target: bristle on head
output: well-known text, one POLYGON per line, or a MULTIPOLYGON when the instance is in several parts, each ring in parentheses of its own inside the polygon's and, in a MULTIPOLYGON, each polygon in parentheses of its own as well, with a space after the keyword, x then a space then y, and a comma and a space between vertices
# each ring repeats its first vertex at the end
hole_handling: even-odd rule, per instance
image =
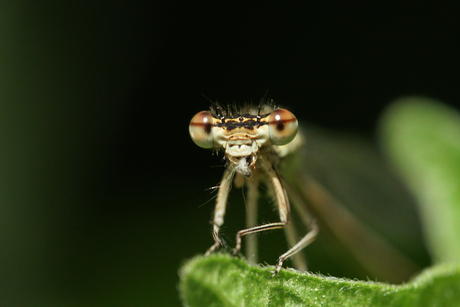
POLYGON ((240 116, 249 115, 255 116, 260 115, 265 115, 271 113, 276 107, 273 100, 266 100, 262 101, 257 105, 249 102, 241 105, 234 104, 236 103, 224 105, 217 102, 212 104, 210 108, 210 112, 218 118, 235 118, 240 116))

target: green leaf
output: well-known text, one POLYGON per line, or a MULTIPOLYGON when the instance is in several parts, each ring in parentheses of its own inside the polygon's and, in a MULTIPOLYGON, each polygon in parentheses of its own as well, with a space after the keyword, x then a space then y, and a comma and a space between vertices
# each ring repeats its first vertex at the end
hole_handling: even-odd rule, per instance
POLYGON ((433 257, 437 262, 452 261, 458 261, 460 257, 460 116, 457 111, 431 99, 415 97, 409 97, 396 101, 387 111, 382 120, 381 131, 384 147, 397 168, 402 174, 417 199, 420 206, 424 227, 430 249, 433 257))
POLYGON ((251 266, 241 259, 221 254, 217 254, 206 257, 199 256, 191 260, 182 268, 180 288, 185 305, 190 307, 217 306, 329 306, 460 306, 460 265, 444 264, 428 269, 408 283, 403 285, 393 285, 368 281, 354 281, 299 272, 292 270, 283 270, 276 276, 270 279, 272 268, 263 268, 256 266, 251 266))

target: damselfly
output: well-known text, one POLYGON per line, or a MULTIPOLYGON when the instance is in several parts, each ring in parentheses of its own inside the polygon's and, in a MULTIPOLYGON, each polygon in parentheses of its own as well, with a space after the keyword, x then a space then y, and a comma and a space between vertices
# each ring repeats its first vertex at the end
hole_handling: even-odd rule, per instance
MULTIPOLYGON (((319 230, 309 211, 334 233, 336 237, 348 247, 353 255, 374 275, 388 281, 403 280, 415 272, 419 267, 360 221, 320 184, 308 174, 302 172, 303 155, 306 145, 303 131, 298 129, 297 117, 286 109, 277 108, 272 104, 263 103, 256 107, 248 105, 243 108, 214 106, 208 111, 199 112, 190 120, 189 131, 192 139, 199 147, 224 151, 226 167, 218 192, 213 221, 213 236, 215 243, 206 251, 207 256, 224 244, 219 233, 224 220, 228 195, 233 182, 235 186, 240 187, 246 183, 248 193, 247 204, 246 228, 237 232, 236 245, 232 254, 237 254, 241 248, 243 236, 274 229, 283 228, 288 242, 291 248, 279 257, 272 278, 279 272, 285 260, 292 256, 295 268, 306 271, 306 261, 297 253, 315 240, 319 230), (264 183, 276 200, 280 221, 255 226, 257 222, 257 207, 260 183, 264 183), (309 227, 309 231, 300 239, 290 220, 290 199, 300 219, 309 227)), ((257 239, 246 241, 246 256, 257 262, 257 239)))

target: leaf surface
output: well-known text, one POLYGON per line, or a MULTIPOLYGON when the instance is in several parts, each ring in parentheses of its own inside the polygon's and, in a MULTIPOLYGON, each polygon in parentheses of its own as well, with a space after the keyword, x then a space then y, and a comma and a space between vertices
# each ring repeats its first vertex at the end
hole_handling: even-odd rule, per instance
POLYGON ((283 270, 276 276, 270 279, 271 273, 274 267, 263 268, 258 266, 251 266, 241 259, 222 254, 217 254, 207 257, 197 256, 186 264, 181 270, 181 291, 185 305, 190 307, 201 306, 297 306, 460 306, 460 266, 451 264, 438 265, 426 270, 407 284, 399 285, 392 285, 369 281, 355 281, 300 272, 292 270, 283 270))

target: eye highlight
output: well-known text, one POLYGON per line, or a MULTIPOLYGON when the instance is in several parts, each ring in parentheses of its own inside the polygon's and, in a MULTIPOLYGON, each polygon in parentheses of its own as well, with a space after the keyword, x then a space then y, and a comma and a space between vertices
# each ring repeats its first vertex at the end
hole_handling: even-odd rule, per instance
POLYGON ((189 132, 192 139, 197 146, 204 148, 212 148, 214 141, 212 131, 213 119, 211 113, 208 111, 203 111, 196 114, 192 119, 189 125, 189 132))
POLYGON ((270 139, 274 145, 283 145, 287 144, 293 140, 297 133, 298 129, 298 122, 294 114, 289 111, 285 109, 275 109, 270 115, 268 120, 269 126, 269 133, 270 139))

